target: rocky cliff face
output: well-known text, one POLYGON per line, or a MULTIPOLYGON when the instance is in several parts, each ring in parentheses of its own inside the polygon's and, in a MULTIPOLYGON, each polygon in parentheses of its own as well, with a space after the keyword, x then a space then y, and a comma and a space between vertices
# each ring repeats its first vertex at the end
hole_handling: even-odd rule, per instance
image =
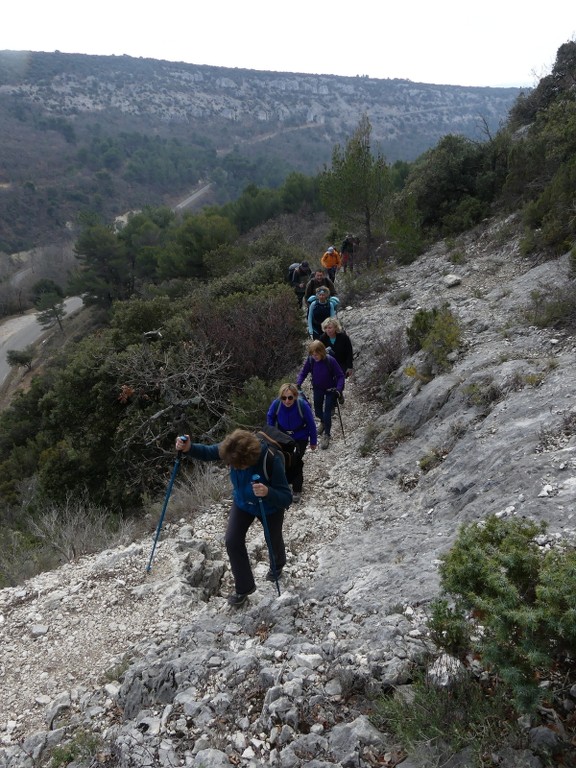
POLYGON ((101 117, 110 112, 160 120, 164 123, 192 123, 197 127, 224 121, 232 138, 228 146, 250 135, 288 129, 316 129, 315 141, 326 141, 331 145, 350 136, 362 114, 367 112, 373 126, 373 136, 391 163, 397 159, 412 160, 449 132, 480 139, 485 137, 485 129, 496 130, 505 119, 520 90, 516 88, 469 87, 415 83, 408 80, 269 72, 213 67, 144 59, 53 53, 21 53, 0 51, 0 95, 39 106, 48 114, 70 116, 88 113, 101 117))
POLYGON ((371 121, 373 144, 390 162, 414 160, 448 134, 460 134, 480 141, 504 123, 520 89, 479 88, 420 84, 404 80, 385 80, 230 69, 144 59, 52 53, 0 51, 0 249, 8 253, 69 241, 81 211, 95 211, 108 222, 129 210, 151 205, 172 207, 203 187, 202 205, 227 202, 236 198, 248 184, 277 187, 292 170, 314 176, 330 163, 334 145, 347 143, 365 113, 371 121))
MULTIPOLYGON (((528 516, 549 523, 549 533, 540 546, 551 547, 559 540, 576 545, 576 477, 574 396, 576 348, 572 336, 529 326, 523 313, 535 291, 551 291, 569 281, 567 257, 536 265, 519 256, 513 221, 491 223, 459 242, 460 264, 453 264, 447 244, 438 244, 411 266, 391 269, 392 288, 344 309, 341 316, 357 350, 355 370, 342 411, 343 431, 336 420, 330 449, 307 454, 303 500, 286 514, 287 563, 279 595, 266 580, 266 548, 259 526, 253 526, 248 543, 259 588, 242 609, 230 609, 224 599, 232 586, 222 540, 226 522, 227 500, 186 512, 187 485, 176 487, 152 571, 146 574, 151 537, 68 565, 0 593, 0 633, 2 692, 0 699, 0 765, 9 768, 38 766, 56 744, 81 744, 94 756, 73 765, 142 766, 343 766, 424 766, 370 724, 371 697, 395 685, 401 692, 415 664, 433 651, 426 626, 426 606, 438 591, 438 557, 449 548, 462 521, 481 520, 488 514, 528 516), (465 341, 450 370, 424 383, 397 371, 395 407, 384 413, 376 400, 367 403, 363 396, 379 345, 395 328, 408 326, 417 308, 437 306, 446 301, 461 322, 465 341), (427 472, 421 460, 432 451, 440 458, 427 472)), ((528 750, 502 750, 495 758, 500 766, 544 765, 531 751, 540 734, 526 722, 528 750)), ((566 708, 576 703, 576 688, 566 695, 566 708)), ((450 765, 468 765, 464 756, 450 765)))

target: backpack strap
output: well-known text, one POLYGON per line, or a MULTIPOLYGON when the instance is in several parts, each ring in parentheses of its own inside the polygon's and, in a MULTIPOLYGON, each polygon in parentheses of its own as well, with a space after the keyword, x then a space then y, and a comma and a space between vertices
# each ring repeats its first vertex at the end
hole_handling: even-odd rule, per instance
POLYGON ((274 455, 272 451, 268 448, 266 452, 265 457, 263 464, 263 472, 265 479, 269 482, 273 471, 274 455))
POLYGON ((273 467, 275 454, 268 441, 268 440, 262 437, 257 433, 256 433, 260 440, 261 445, 266 447, 266 451, 262 463, 262 473, 266 481, 269 482, 273 472, 273 467))
POLYGON ((334 386, 336 386, 336 375, 334 365, 334 361, 335 359, 333 354, 327 353, 326 357, 325 359, 329 361, 328 366, 331 372, 334 386))
MULTIPOLYGON (((303 414, 302 405, 300 396, 296 396, 296 402, 301 420, 300 428, 306 426, 306 421, 303 414)), ((275 421, 275 426, 279 429, 278 416, 281 405, 281 401, 278 397, 278 406, 275 413, 274 417, 275 421)), ((292 434, 295 430, 290 431, 292 432, 285 432, 288 434, 292 434)))

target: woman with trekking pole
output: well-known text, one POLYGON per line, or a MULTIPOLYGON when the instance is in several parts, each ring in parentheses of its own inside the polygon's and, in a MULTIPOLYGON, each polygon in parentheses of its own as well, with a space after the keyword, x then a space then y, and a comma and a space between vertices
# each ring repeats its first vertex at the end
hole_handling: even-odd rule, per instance
POLYGON ((217 444, 211 445, 192 443, 186 435, 176 438, 176 448, 183 456, 203 461, 224 461, 229 467, 233 493, 233 502, 230 510, 225 540, 236 590, 228 596, 228 604, 234 607, 240 607, 256 589, 254 578, 246 546, 246 536, 249 528, 256 518, 260 519, 264 529, 270 560, 270 567, 266 579, 277 583, 287 559, 282 529, 285 511, 292 501, 292 494, 286 478, 282 456, 270 453, 268 446, 253 433, 246 430, 236 429, 217 444))
POLYGON ((329 447, 332 421, 332 413, 336 406, 337 398, 341 396, 345 383, 345 377, 341 367, 333 356, 328 354, 327 349, 321 341, 315 340, 308 345, 309 355, 297 378, 296 384, 299 389, 309 374, 311 374, 313 395, 313 403, 315 416, 321 421, 317 432, 322 435, 320 446, 324 450, 329 447))

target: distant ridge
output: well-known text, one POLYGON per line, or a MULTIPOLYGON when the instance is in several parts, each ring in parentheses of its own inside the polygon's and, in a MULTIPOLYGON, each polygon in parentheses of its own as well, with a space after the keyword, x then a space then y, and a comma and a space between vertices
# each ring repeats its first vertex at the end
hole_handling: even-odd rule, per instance
POLYGON ((4 51, 0 54, 0 127, 3 139, 0 149, 0 222, 5 233, 0 249, 22 249, 36 245, 41 233, 61 229, 83 209, 98 210, 108 218, 143 205, 172 204, 195 188, 199 182, 214 181, 214 201, 222 201, 247 184, 270 185, 279 184, 292 169, 312 175, 329 163, 335 144, 343 144, 351 136, 364 112, 371 119, 373 143, 389 162, 414 160, 446 134, 456 133, 480 141, 504 122, 521 89, 422 84, 405 80, 273 72, 199 65, 123 56, 96 56, 80 54, 4 51), (156 170, 141 167, 138 153, 151 153, 147 142, 169 142, 156 170), (137 141, 127 142, 125 136, 139 137, 137 141), (250 176, 252 166, 259 172, 250 176))
POLYGON ((2 51, 0 55, 0 91, 39 101, 50 112, 60 114, 84 113, 115 109, 125 113, 158 117, 165 121, 215 119, 238 123, 254 120, 259 124, 308 125, 323 126, 333 140, 348 136, 363 112, 367 112, 373 126, 373 138, 381 143, 384 153, 392 162, 397 159, 412 160, 446 133, 458 133, 475 138, 481 138, 484 125, 493 131, 499 126, 522 89, 416 83, 406 79, 378 79, 361 76, 350 77, 265 71, 191 64, 126 56, 95 56, 75 54, 2 51))

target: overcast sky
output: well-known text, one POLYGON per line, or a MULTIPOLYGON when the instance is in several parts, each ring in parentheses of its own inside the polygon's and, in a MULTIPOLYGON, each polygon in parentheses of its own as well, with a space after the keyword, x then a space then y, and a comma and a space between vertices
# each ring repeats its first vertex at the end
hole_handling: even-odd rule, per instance
POLYGON ((521 0, 479 0, 474 3, 451 0, 286 0, 282 3, 259 0, 177 0, 163 3, 143 0, 99 0, 87 3, 76 0, 4 0, 0 21, 0 50, 58 51, 84 54, 121 55, 260 70, 409 79, 415 82, 472 86, 509 86, 530 87, 551 70, 559 45, 576 38, 576 6, 567 0, 549 0, 538 5, 521 0))

